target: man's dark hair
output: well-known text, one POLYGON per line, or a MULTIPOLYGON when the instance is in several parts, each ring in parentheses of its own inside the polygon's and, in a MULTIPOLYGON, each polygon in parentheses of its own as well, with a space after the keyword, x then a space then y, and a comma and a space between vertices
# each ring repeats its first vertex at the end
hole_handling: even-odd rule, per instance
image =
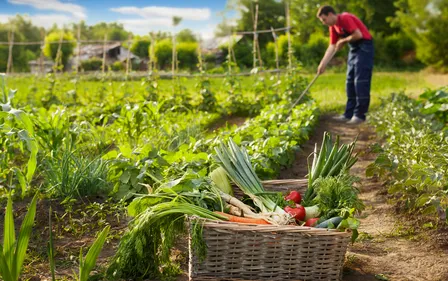
POLYGON ((320 7, 317 14, 317 17, 319 17, 323 15, 329 16, 327 15, 330 13, 332 13, 336 15, 336 11, 335 10, 332 6, 327 5, 323 5, 325 6, 320 7))

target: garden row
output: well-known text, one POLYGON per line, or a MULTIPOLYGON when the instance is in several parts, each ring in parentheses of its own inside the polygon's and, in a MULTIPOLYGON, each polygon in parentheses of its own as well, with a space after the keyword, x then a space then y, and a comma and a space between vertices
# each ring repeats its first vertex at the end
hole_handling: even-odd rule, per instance
POLYGON ((389 183, 389 192, 397 202, 399 207, 411 214, 419 214, 420 221, 428 225, 441 226, 445 225, 448 211, 448 181, 446 175, 448 168, 448 159, 447 112, 448 92, 446 88, 423 93, 417 101, 402 94, 395 94, 390 98, 384 101, 380 110, 371 115, 371 121, 380 136, 384 138, 385 144, 381 147, 377 146, 378 157, 367 169, 367 176, 377 175, 389 183))

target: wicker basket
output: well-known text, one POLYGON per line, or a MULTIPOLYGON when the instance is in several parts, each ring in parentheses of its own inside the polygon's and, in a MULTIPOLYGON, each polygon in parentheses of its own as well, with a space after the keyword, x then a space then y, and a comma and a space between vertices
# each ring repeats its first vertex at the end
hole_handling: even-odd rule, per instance
MULTIPOLYGON (((342 273, 342 268, 347 247, 350 237, 350 233, 332 230, 295 226, 254 225, 225 222, 219 222, 204 220, 203 236, 207 247, 207 255, 204 261, 200 262, 191 247, 189 247, 189 274, 190 280, 340 280, 342 273)), ((306 189, 306 181, 293 180, 263 182, 265 189, 275 191, 285 191, 289 189, 302 190, 306 189)))

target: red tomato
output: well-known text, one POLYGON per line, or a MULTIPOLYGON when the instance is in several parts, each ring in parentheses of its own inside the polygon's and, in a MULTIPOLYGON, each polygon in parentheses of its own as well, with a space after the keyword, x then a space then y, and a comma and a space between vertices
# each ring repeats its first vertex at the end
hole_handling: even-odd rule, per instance
POLYGON ((301 202, 301 196, 299 192, 295 191, 291 191, 288 196, 285 197, 285 200, 291 200, 298 204, 301 202))
POLYGON ((317 223, 319 219, 320 218, 311 218, 307 220, 304 226, 308 226, 313 227, 316 225, 317 225, 317 223))

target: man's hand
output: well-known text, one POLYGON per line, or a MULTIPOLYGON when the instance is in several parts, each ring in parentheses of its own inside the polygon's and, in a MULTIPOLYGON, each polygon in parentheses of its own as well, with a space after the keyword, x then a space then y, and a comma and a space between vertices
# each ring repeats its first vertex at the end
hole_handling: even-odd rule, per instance
POLYGON ((318 68, 317 72, 319 75, 324 73, 326 69, 326 65, 319 65, 318 68))

